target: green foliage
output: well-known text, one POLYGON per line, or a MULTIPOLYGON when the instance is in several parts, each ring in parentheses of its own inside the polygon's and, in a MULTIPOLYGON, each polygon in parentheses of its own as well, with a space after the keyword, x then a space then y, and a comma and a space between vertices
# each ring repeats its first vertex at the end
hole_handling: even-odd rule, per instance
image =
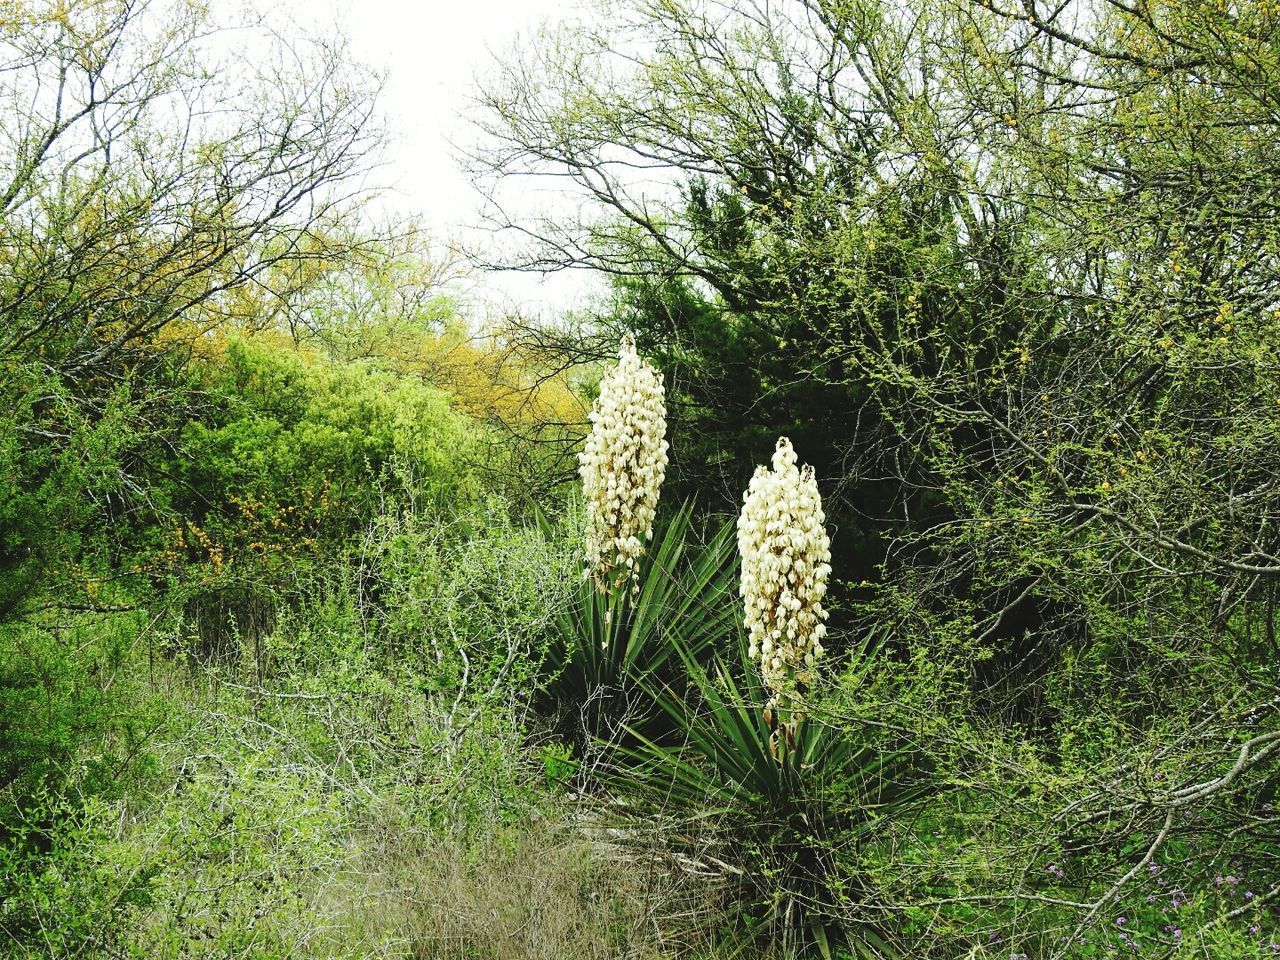
MULTIPOLYGON (((674 819, 674 833, 694 856, 710 856, 732 864, 739 904, 786 948, 829 953, 834 942, 860 957, 897 956, 902 943, 892 926, 866 919, 875 896, 864 865, 886 824, 908 816, 931 787, 919 755, 870 728, 856 729, 813 715, 790 726, 778 725, 765 706, 770 698, 739 630, 733 633, 737 658, 716 657, 705 667, 679 638, 670 641, 689 675, 689 694, 679 694, 646 678, 643 684, 678 732, 673 742, 663 744, 631 730, 639 746, 619 746, 609 780, 614 789, 648 815, 674 819)), ((853 669, 871 671, 879 645, 868 641, 853 669)))
POLYGON ((32 364, 7 364, 0 358, 0 509, 0 619, 16 615, 35 594, 60 595, 65 601, 83 603, 93 600, 86 592, 91 577, 112 571, 128 541, 127 531, 142 508, 140 492, 127 477, 131 464, 151 446, 150 438, 136 429, 137 418, 166 418, 157 398, 133 396, 138 385, 127 381, 100 398, 101 405, 88 414, 77 404, 75 391, 32 364))
POLYGON ((137 646, 143 619, 136 615, 127 617, 78 616, 58 625, 50 621, 0 625, 0 810, 6 813, 25 808, 28 799, 69 788, 81 795, 118 795, 120 778, 128 780, 146 773, 149 755, 148 740, 167 722, 164 700, 144 695, 135 675, 137 646))
POLYGON ((191 758, 181 770, 174 793, 150 812, 149 828, 131 838, 151 856, 147 910, 138 912, 127 938, 132 956, 159 957, 201 956, 282 958, 299 955, 324 955, 329 926, 336 921, 330 894, 354 853, 343 834, 342 795, 324 786, 321 768, 290 765, 278 747, 246 754, 224 753, 212 764, 191 758), (275 811, 271 818, 262 817, 261 810, 275 811))
POLYGON ((77 956, 112 942, 124 911, 142 895, 147 873, 118 840, 116 808, 133 789, 143 789, 160 775, 155 741, 171 729, 173 708, 144 689, 136 674, 135 648, 145 621, 140 615, 120 616, 45 614, 31 621, 0 624, 0 940, 25 957, 30 949, 44 956, 77 956))
POLYGON ((508 505, 494 499, 465 514, 446 518, 408 513, 380 518, 370 526, 359 572, 371 614, 380 622, 388 656, 419 675, 418 682, 445 693, 494 698, 495 703, 527 702, 543 671, 552 623, 562 609, 576 574, 573 555, 559 532, 512 521, 508 505))
POLYGON ((540 752, 540 757, 548 785, 569 783, 579 769, 579 763, 573 758, 574 750, 572 744, 551 743, 543 746, 540 752))
POLYGON ((1280 951, 1278 720, 1280 233, 1279 19, 1268 3, 949 0, 605 3, 578 29, 544 31, 490 74, 488 142, 474 158, 496 175, 551 172, 599 202, 577 224, 537 224, 526 267, 600 267, 616 284, 601 317, 486 326, 449 297, 415 227, 370 237, 345 202, 372 137, 366 79, 336 46, 283 33, 212 61, 215 4, 21 3, 0 10, 4 180, 0 196, 0 953, 17 957, 615 957, 811 954, 955 958, 1264 957, 1280 951), (834 535, 834 678, 795 725, 777 726, 739 636, 732 526, 691 506, 729 507, 780 433, 817 469, 834 535), (580 572, 574 524, 518 519, 565 498, 583 377, 626 330, 665 372, 673 448, 666 497, 686 505, 660 521, 634 593, 601 593, 580 572), (658 167, 669 189, 634 190, 633 171, 658 167), (856 647, 865 620, 886 638, 856 647))
MULTIPOLYGON (((331 542, 352 534, 378 514, 384 497, 411 498, 425 505, 463 509, 481 492, 466 466, 477 435, 466 419, 452 410, 448 396, 423 384, 387 374, 359 361, 341 362, 307 357, 275 343, 239 340, 205 368, 205 387, 214 403, 210 416, 189 422, 181 441, 183 457, 174 467, 180 484, 175 494, 184 514, 216 535, 233 528, 241 541, 260 536, 256 550, 326 536, 331 542)), ((242 550, 250 550, 250 543, 235 543, 242 550)))
POLYGON ((121 835, 120 825, 122 805, 99 796, 70 796, 60 799, 48 795, 19 815, 6 817, 7 844, 0 848, 0 876, 5 879, 0 895, 0 940, 9 956, 23 960, 52 957, 67 958, 119 955, 131 924, 152 902, 149 885, 161 867, 149 853, 121 835), (38 845, 42 853, 38 859, 22 852, 38 845))
POLYGON ((679 644, 696 657, 731 630, 736 617, 737 570, 733 522, 722 522, 705 543, 698 540, 693 505, 691 501, 669 516, 655 521, 654 537, 639 565, 637 590, 628 585, 603 592, 584 572, 575 572, 571 598, 555 615, 543 681, 547 698, 571 733, 592 735, 623 728, 643 683, 674 680, 681 672, 670 668, 679 644))
POLYGON ((342 563, 329 561, 325 577, 305 593, 295 609, 283 610, 262 642, 267 670, 220 671, 244 696, 227 704, 231 714, 252 712, 268 731, 279 731, 302 766, 332 770, 361 804, 396 813, 416 828, 470 836, 522 815, 538 801, 534 787, 543 780, 539 751, 526 741, 525 717, 544 654, 546 624, 563 595, 563 578, 547 575, 566 562, 558 544, 548 544, 538 531, 511 522, 502 504, 494 503, 467 516, 446 519, 430 513, 378 518, 365 533, 362 553, 342 563))
MULTIPOLYGON (((1 149, 9 175, 0 198, 0 543, 0 617, 7 617, 34 591, 82 602, 79 564, 119 566, 138 527, 150 528, 154 473, 190 408, 191 394, 182 388, 181 367, 195 344, 224 316, 238 292, 253 286, 273 266, 342 253, 330 230, 351 211, 349 202, 320 197, 360 169, 371 142, 366 81, 335 46, 293 47, 289 70, 272 68, 273 54, 254 63, 213 53, 206 43, 223 25, 208 7, 160 0, 143 5, 31 3, 5 9, 0 26, 0 67, 11 81, 0 94, 6 122, 1 149)), ((282 56, 288 41, 269 45, 282 56)))
POLYGON ((247 644, 261 660, 260 643, 279 614, 327 576, 326 565, 362 548, 360 539, 383 518, 408 509, 424 516, 462 514, 477 506, 484 491, 471 463, 480 428, 453 409, 447 396, 419 382, 380 371, 368 364, 311 357, 267 338, 233 340, 225 351, 193 368, 200 381, 201 406, 184 427, 153 486, 153 498, 173 527, 151 530, 138 548, 139 566, 164 585, 171 603, 182 603, 193 639, 190 649, 203 662, 224 662, 247 644))
MULTIPOLYGON (((858 618, 892 628, 885 656, 903 699, 876 702, 884 722, 918 735, 952 787, 930 805, 926 843, 907 837, 875 869, 924 956, 1069 955, 1085 947, 1056 939, 1108 895, 1126 897, 1141 859, 1189 844, 1199 871, 1183 888, 1207 890, 1211 857, 1252 878, 1275 864, 1276 679, 1280 525, 1276 423, 1280 232, 1274 211, 1279 20, 1265 8, 1203 0, 1136 7, 1083 0, 1060 7, 975 0, 746 4, 678 1, 613 5, 508 57, 486 86, 488 149, 477 153, 495 182, 541 172, 581 187, 584 204, 518 254, 522 263, 596 268, 620 280, 616 307, 594 341, 571 331, 558 341, 566 361, 592 361, 604 341, 627 329, 669 371, 675 435, 672 477, 734 498, 742 489, 743 451, 764 428, 793 433, 841 527, 832 549, 858 618), (1040 880, 1069 851, 1080 883, 1051 904, 1040 880), (633 166, 664 168, 676 187, 660 197, 624 175, 633 166)), ((1227 921, 1202 914, 1196 928, 1228 950, 1227 921)), ((839 724, 857 724, 863 693, 845 689, 839 724)), ((1258 916, 1258 940, 1270 943, 1275 915, 1258 916)), ((1095 939, 1084 956, 1129 948, 1095 939)), ((1152 952, 1173 946, 1149 935, 1152 952)))

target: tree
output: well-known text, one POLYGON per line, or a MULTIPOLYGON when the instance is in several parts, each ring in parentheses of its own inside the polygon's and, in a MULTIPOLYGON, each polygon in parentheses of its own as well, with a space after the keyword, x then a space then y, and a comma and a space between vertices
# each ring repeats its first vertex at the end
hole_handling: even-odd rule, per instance
MULTIPOLYGON (((616 37, 605 27, 576 27, 541 42, 504 65, 482 96, 489 108, 474 166, 493 199, 496 226, 529 238, 518 265, 531 269, 590 268, 615 276, 619 295, 612 326, 635 329, 640 344, 660 359, 671 380, 674 483, 681 492, 714 490, 726 503, 736 503, 752 463, 767 457, 778 431, 789 433, 824 482, 848 578, 861 579, 882 559, 881 536, 917 515, 932 513, 937 497, 883 481, 903 472, 920 484, 915 455, 895 444, 892 390, 865 374, 850 349, 869 334, 862 312, 899 332, 898 303, 935 289, 972 325, 1010 279, 990 269, 973 276, 971 264, 1007 262, 1005 233, 973 219, 956 185, 958 173, 936 175, 923 138, 945 136, 923 122, 904 136, 897 118, 905 109, 924 110, 919 92, 902 86, 921 47, 922 20, 914 25, 871 3, 858 6, 858 23, 830 29, 816 10, 795 3, 766 10, 719 3, 639 3, 618 16, 616 37), (553 173, 568 179, 596 202, 579 221, 505 216, 503 187, 512 179, 553 173)), ((599 351, 589 339, 576 355, 590 359, 599 351)))
POLYGON ((0 614, 12 610, 39 578, 66 572, 66 562, 92 538, 85 525, 89 517, 124 525, 147 504, 145 485, 137 476, 148 444, 165 441, 166 422, 181 421, 179 374, 186 351, 217 323, 237 290, 262 282, 282 263, 342 256, 337 225, 354 210, 366 161, 378 141, 371 78, 351 65, 341 45, 245 30, 235 45, 207 8, 180 0, 87 0, 7 7, 0 28, 4 123, 0 143, 7 179, 0 186, 0 390, 6 413, 0 438, 5 467, 0 485, 0 614))
MULTIPOLYGON (((474 156, 495 201, 497 224, 528 238, 524 266, 594 268, 618 277, 623 292, 611 323, 635 329, 675 379, 672 397, 674 483, 723 476, 727 493, 758 422, 795 434, 802 458, 817 465, 825 502, 847 531, 853 516, 888 549, 850 555, 856 541, 836 538, 837 577, 880 566, 880 582, 866 612, 898 627, 899 655, 918 665, 944 714, 976 739, 1031 739, 1038 761, 1017 769, 1061 778, 1058 810, 1041 810, 1053 835, 1094 859, 1073 903, 1090 920, 1149 863, 1196 831, 1179 819, 1188 805, 1212 820, 1232 856, 1257 873, 1273 862, 1277 544, 1276 20, 1260 7, 956 2, 638 0, 601 17, 600 26, 572 26, 509 58, 485 92, 484 148, 474 156), (580 219, 503 216, 504 183, 555 173, 592 200, 580 219)), ((1020 870, 1043 853, 1044 822, 1019 820, 1023 838, 1008 838, 1020 870)), ((1001 778, 989 793, 1015 804, 1016 786, 1001 778)))
POLYGON ((485 426, 477 466, 493 489, 526 506, 558 498, 564 478, 576 475, 576 445, 587 411, 581 386, 554 358, 548 364, 544 351, 532 350, 518 327, 503 317, 487 315, 484 305, 464 296, 457 281, 466 279, 456 262, 433 254, 424 232, 412 224, 395 234, 371 235, 366 227, 351 241, 359 253, 330 261, 290 262, 272 271, 262 293, 257 288, 242 295, 235 309, 241 327, 286 333, 297 343, 340 361, 364 360, 397 376, 420 379, 449 393, 455 406, 485 426), (272 288, 289 291, 282 298, 272 288))

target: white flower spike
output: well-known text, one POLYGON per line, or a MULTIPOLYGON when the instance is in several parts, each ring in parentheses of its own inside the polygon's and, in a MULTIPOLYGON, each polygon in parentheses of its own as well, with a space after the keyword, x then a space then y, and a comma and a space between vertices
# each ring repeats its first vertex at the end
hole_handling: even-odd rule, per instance
POLYGON ((793 705, 793 713, 802 708, 798 687, 812 682, 814 662, 824 653, 821 641, 826 632, 827 612, 822 605, 830 572, 830 544, 814 472, 809 465, 800 470, 791 443, 786 437, 778 439, 772 468, 758 467, 746 492, 738 526, 738 542, 742 563, 741 593, 749 637, 749 655, 760 662, 761 675, 772 696, 770 706, 793 705))
POLYGON ((589 417, 593 426, 580 457, 579 471, 586 501, 586 544, 588 575, 592 576, 601 590, 631 582, 633 590, 638 590, 638 562, 652 533, 653 520, 668 461, 663 380, 655 368, 637 355, 631 336, 623 337, 617 365, 601 380, 599 396, 589 417))

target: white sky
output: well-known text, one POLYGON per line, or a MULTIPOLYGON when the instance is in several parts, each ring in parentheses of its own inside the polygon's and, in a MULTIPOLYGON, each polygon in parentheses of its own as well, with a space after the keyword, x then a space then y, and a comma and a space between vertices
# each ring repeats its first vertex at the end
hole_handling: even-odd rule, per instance
MULTIPOLYGON (((564 0, 284 0, 301 22, 313 28, 337 23, 350 39, 355 58, 389 74, 381 104, 394 138, 388 152, 389 167, 379 177, 396 191, 389 201, 402 212, 420 213, 433 236, 484 242, 475 230, 481 198, 453 160, 450 140, 467 143, 467 97, 477 73, 485 72, 493 57, 521 36, 527 37, 540 22, 560 20, 572 15, 575 8, 564 0)), ((550 275, 506 274, 478 278, 481 289, 528 313, 552 314, 579 302, 600 284, 580 271, 550 275)))

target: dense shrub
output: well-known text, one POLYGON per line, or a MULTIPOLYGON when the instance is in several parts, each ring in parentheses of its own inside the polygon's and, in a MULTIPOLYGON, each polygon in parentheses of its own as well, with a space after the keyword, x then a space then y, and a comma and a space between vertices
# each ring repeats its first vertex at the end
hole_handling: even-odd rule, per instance
POLYGON ((447 395, 419 381, 390 375, 360 361, 338 362, 297 352, 270 339, 234 340, 201 371, 208 404, 204 415, 188 424, 180 441, 180 457, 174 462, 173 504, 186 520, 204 529, 229 562, 233 554, 262 554, 302 545, 333 548, 387 508, 412 500, 419 507, 459 509, 475 501, 483 490, 467 466, 478 433, 474 425, 453 410, 447 395))
POLYGON ((31 622, 0 624, 0 937, 22 957, 28 947, 45 956, 78 956, 113 943, 128 905, 144 901, 148 867, 118 842, 122 809, 133 793, 165 780, 156 744, 170 732, 175 707, 139 678, 139 634, 145 623, 143 616, 47 614, 31 622))

